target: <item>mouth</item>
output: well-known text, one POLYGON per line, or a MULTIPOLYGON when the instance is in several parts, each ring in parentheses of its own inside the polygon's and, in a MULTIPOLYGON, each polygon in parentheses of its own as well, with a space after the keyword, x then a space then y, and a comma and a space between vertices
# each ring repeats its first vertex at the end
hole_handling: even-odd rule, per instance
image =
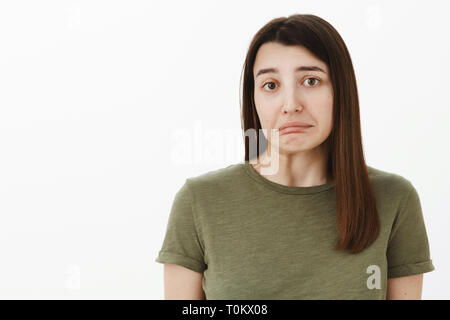
POLYGON ((280 130, 279 131, 280 135, 283 135, 293 133, 303 133, 313 126, 288 126, 290 127, 286 127, 280 130))

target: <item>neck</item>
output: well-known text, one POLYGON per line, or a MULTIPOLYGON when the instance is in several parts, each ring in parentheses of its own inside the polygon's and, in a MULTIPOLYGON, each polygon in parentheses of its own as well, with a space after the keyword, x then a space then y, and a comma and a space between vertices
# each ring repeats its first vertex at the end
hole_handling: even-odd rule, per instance
POLYGON ((321 185, 333 181, 328 172, 328 160, 329 150, 328 145, 325 143, 316 148, 295 152, 277 152, 271 149, 269 143, 266 151, 257 159, 257 163, 253 166, 257 172, 269 180, 283 185, 290 186, 305 187, 321 185), (271 154, 267 151, 271 150, 271 154))

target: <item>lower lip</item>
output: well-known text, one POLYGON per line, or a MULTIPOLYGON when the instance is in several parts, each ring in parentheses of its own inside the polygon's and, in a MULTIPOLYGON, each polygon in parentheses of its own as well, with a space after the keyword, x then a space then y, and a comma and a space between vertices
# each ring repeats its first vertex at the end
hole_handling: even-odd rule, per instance
POLYGON ((297 126, 293 127, 288 127, 281 130, 280 131, 280 135, 292 133, 301 133, 310 128, 311 127, 304 127, 297 126))

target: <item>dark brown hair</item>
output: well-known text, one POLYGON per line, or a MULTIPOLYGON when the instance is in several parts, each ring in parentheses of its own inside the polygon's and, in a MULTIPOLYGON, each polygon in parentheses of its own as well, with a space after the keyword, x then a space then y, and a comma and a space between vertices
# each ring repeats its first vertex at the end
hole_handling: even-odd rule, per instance
MULTIPOLYGON (((322 18, 309 14, 295 14, 288 17, 276 18, 270 21, 259 30, 251 41, 243 67, 243 78, 241 108, 242 112, 242 128, 244 132, 254 132, 256 136, 258 156, 264 151, 258 143, 262 140, 267 145, 264 135, 260 133, 261 126, 254 102, 254 85, 253 68, 257 52, 260 46, 268 41, 290 46, 300 45, 306 48, 319 59, 328 65, 333 91, 333 128, 325 143, 329 143, 328 172, 335 182, 336 202, 336 217, 338 236, 335 248, 341 250, 347 249, 352 253, 358 253, 375 241, 378 236, 380 226, 378 213, 374 196, 371 188, 368 171, 363 152, 360 122, 359 102, 355 75, 349 52, 343 40, 334 27, 322 18)), ((244 133, 245 147, 245 161, 249 162, 249 142, 244 133)))

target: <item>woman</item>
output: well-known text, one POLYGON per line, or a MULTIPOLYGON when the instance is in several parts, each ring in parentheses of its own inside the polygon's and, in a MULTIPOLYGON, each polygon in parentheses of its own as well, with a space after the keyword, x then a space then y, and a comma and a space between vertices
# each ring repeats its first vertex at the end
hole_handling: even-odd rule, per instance
POLYGON ((430 257, 429 246, 418 193, 410 181, 399 175, 379 170, 366 165, 362 145, 357 87, 351 59, 345 44, 336 30, 326 21, 316 16, 298 14, 272 20, 258 31, 251 42, 244 65, 242 107, 242 123, 245 135, 245 161, 195 177, 189 178, 175 196, 163 244, 156 261, 165 264, 165 299, 421 299, 423 273, 435 270, 430 257))

